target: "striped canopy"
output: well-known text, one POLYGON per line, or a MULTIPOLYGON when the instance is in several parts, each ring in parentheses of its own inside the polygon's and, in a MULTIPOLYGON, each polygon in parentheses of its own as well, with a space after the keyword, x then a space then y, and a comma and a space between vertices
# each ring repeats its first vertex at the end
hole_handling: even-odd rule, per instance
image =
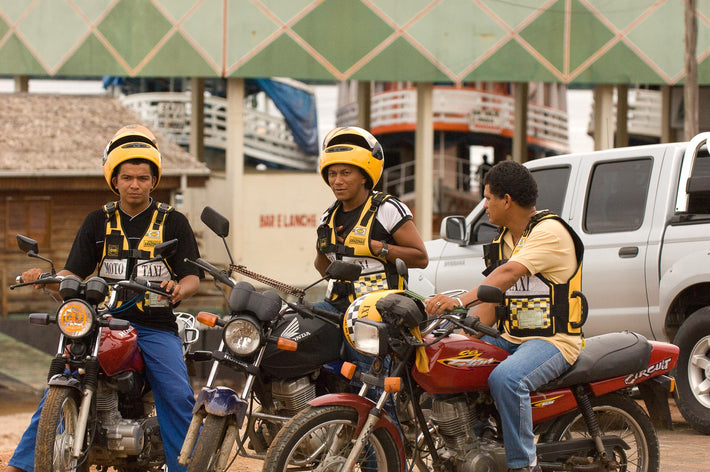
MULTIPOLYGON (((241 0, 0 0, 0 75, 62 76, 198 77, 288 77, 304 80, 341 80, 420 81, 458 84, 477 80, 500 81, 583 83, 682 84, 684 75, 684 2, 680 0, 241 0)), ((697 15, 698 32, 697 51, 699 84, 710 84, 710 1, 699 1, 697 15)))

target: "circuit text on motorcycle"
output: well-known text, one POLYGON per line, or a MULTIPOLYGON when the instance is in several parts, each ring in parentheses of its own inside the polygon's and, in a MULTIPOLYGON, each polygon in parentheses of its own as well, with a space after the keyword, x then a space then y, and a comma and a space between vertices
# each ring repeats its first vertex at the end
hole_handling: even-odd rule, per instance
MULTIPOLYGON (((143 297, 146 291, 169 297, 167 293, 136 277, 109 284, 101 277, 92 277, 85 282, 74 276, 57 276, 52 261, 39 255, 37 242, 25 236, 17 235, 18 246, 30 257, 41 259, 51 265, 51 271, 32 282, 23 282, 20 276, 11 289, 33 285, 59 285, 59 293, 62 299, 56 313, 31 313, 29 322, 36 325, 56 324, 60 331, 59 344, 48 373, 48 387, 38 427, 35 457, 35 471, 42 472, 88 471, 91 465, 104 468, 111 467, 120 472, 155 471, 163 470, 165 458, 151 392, 145 376, 145 367, 137 341, 138 335, 129 322, 112 316, 132 301, 119 302, 119 291, 134 293, 136 299, 143 297)), ((189 354, 189 345, 197 341, 200 332, 194 327, 195 317, 186 313, 175 313, 185 356, 189 354)), ((153 258, 144 263, 156 262, 169 255, 177 245, 177 239, 156 245, 153 258)))
MULTIPOLYGON (((456 313, 444 314, 422 335, 418 327, 427 320, 421 302, 404 291, 363 295, 352 303, 343 322, 352 324, 350 344, 364 354, 392 360, 391 372, 384 371, 382 362, 374 362, 370 373, 354 373, 366 384, 384 389, 376 403, 365 397, 366 386, 357 394, 341 393, 319 397, 287 423, 278 434, 265 459, 264 471, 309 470, 347 471, 354 470, 403 471, 415 466, 421 471, 503 472, 507 469, 497 410, 488 390, 487 379, 496 365, 508 356, 505 351, 474 337, 453 332, 459 328, 468 334, 498 335, 494 328, 481 324, 477 317, 456 313), (394 419, 386 407, 389 397, 395 397, 394 419)), ((647 341, 643 336, 627 331, 588 338, 578 361, 563 375, 531 395, 538 461, 543 471, 593 471, 658 472, 660 460, 659 444, 654 426, 671 425, 668 398, 675 382, 668 374, 678 361, 678 347, 668 343, 647 341), (632 397, 632 388, 638 388, 652 417, 632 397)), ((495 287, 479 286, 479 301, 503 304, 504 295, 495 287)))
POLYGON ((315 307, 304 299, 308 289, 324 279, 353 280, 360 276, 360 266, 336 260, 328 269, 326 276, 305 289, 300 289, 234 265, 226 241, 229 231, 229 221, 210 207, 206 207, 201 214, 202 221, 223 240, 230 262, 228 269, 222 270, 201 259, 192 262, 214 277, 216 286, 222 290, 217 281, 231 289, 226 295, 229 312, 225 319, 210 313, 200 312, 197 319, 205 324, 222 329, 222 340, 217 351, 197 351, 195 355, 198 360, 214 360, 205 386, 199 392, 193 414, 193 419, 183 444, 179 462, 188 465, 188 472, 226 471, 238 455, 262 459, 276 434, 285 422, 318 395, 350 390, 349 381, 340 374, 341 356, 340 315, 315 307), (218 367, 231 368, 246 375, 240 393, 216 383, 218 367), (250 277, 293 297, 294 301, 284 300, 273 290, 258 291, 247 281, 237 282, 232 276, 233 271, 250 277), (240 433, 246 419, 246 427, 240 433))

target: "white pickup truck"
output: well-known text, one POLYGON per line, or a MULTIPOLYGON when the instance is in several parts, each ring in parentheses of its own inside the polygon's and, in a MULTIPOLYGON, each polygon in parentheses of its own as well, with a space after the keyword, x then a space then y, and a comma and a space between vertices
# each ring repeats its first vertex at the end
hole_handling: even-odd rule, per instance
MULTIPOLYGON (((526 163, 540 187, 537 209, 550 209, 566 220, 580 236, 585 246, 582 289, 589 302, 589 318, 583 329, 586 336, 621 330, 632 330, 652 339, 672 342, 680 347, 680 358, 676 373, 679 408, 685 419, 698 431, 710 435, 710 158, 707 147, 710 133, 702 133, 687 143, 660 144, 543 158, 526 163)), ((467 217, 447 217, 442 222, 440 239, 426 242, 430 262, 426 269, 410 271, 409 288, 426 296, 451 289, 472 288, 483 280, 482 245, 491 241, 497 232, 480 202, 467 217)))

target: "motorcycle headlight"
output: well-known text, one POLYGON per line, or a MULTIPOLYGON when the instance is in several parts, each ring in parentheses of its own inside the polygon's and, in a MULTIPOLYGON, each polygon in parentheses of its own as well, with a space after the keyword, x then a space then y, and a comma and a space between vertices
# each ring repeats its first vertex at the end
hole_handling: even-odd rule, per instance
POLYGON ((66 336, 70 338, 77 338, 82 337, 91 331, 94 321, 94 316, 93 308, 83 300, 74 299, 66 302, 60 306, 57 315, 57 324, 61 332, 66 336))
POLYGON ((262 341, 262 335, 261 330, 257 324, 250 320, 245 318, 239 318, 230 321, 225 327, 223 331, 223 338, 226 346, 235 354, 241 356, 250 355, 258 349, 262 341))
POLYGON ((387 354, 386 333, 386 324, 362 318, 354 321, 351 336, 353 347, 359 352, 366 355, 373 356, 383 355, 387 354))

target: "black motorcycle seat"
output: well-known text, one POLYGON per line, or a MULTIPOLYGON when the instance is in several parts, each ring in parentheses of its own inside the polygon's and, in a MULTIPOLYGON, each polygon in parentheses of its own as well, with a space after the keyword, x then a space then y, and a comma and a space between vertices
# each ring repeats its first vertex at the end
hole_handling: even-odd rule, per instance
POLYGON ((585 340, 585 348, 581 350, 580 354, 576 362, 563 375, 539 388, 538 391, 542 391, 563 388, 643 371, 648 367, 652 346, 645 337, 637 333, 623 331, 591 337, 585 340))

